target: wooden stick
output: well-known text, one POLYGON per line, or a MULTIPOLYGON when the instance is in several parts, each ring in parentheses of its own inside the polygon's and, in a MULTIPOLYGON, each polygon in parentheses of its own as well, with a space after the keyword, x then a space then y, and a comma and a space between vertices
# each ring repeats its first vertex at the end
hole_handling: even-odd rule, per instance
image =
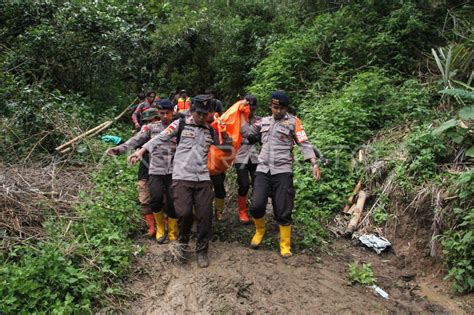
POLYGON ((357 227, 360 220, 361 216, 367 196, 366 192, 362 190, 358 193, 358 197, 356 205, 353 210, 352 217, 348 225, 344 234, 344 235, 348 236, 352 234, 357 227))
POLYGON ((349 197, 348 201, 349 203, 345 205, 342 211, 343 211, 343 213, 349 214, 350 212, 351 206, 353 205, 355 196, 358 194, 361 189, 362 185, 362 181, 359 180, 355 187, 354 188, 352 195, 349 197))

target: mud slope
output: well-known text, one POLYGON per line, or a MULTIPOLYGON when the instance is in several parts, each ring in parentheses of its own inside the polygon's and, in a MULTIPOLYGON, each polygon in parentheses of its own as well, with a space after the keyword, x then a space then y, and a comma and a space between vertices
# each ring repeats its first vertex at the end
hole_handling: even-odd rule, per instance
POLYGON ((467 312, 453 302, 452 305, 438 305, 435 297, 420 297, 416 284, 402 288, 395 288, 394 284, 399 276, 395 266, 374 266, 375 274, 383 273, 383 277, 379 278, 379 283, 388 287, 391 297, 388 301, 374 295, 371 290, 361 287, 352 287, 347 284, 346 269, 348 262, 368 257, 381 262, 381 258, 361 248, 354 248, 348 241, 340 240, 333 245, 335 255, 325 255, 320 259, 302 254, 297 255, 287 260, 281 259, 276 252, 265 250, 252 250, 235 243, 212 242, 210 251, 211 265, 206 269, 198 268, 193 254, 186 265, 175 264, 172 260, 168 245, 159 245, 152 241, 143 241, 148 253, 138 259, 132 281, 125 288, 135 294, 136 298, 124 312, 131 314, 161 314, 256 313, 318 314, 322 313, 341 314, 422 313, 454 314, 467 312))

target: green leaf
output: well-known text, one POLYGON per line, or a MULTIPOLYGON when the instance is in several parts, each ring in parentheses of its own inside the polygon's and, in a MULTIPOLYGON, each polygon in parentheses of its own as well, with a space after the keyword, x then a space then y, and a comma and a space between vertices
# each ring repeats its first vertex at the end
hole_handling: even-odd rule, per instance
POLYGON ((81 145, 78 145, 77 150, 78 153, 83 153, 87 151, 87 146, 83 144, 79 144, 81 145))
POLYGON ((465 155, 469 157, 474 158, 474 145, 472 146, 468 149, 465 151, 465 155))
POLYGON ((452 119, 445 122, 441 125, 435 129, 433 130, 433 134, 438 135, 451 128, 455 127, 457 125, 457 121, 456 119, 452 119))
POLYGON ((468 91, 463 89, 451 88, 452 89, 447 89, 439 91, 439 93, 448 95, 453 96, 457 96, 463 98, 463 99, 474 100, 474 92, 468 91))
POLYGON ((473 120, 474 118, 474 106, 467 106, 463 108, 459 111, 459 117, 465 120, 473 120))

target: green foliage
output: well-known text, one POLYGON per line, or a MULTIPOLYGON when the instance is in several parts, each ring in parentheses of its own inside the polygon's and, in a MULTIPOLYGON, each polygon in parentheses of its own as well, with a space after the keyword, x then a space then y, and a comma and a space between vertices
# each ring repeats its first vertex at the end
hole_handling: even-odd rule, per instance
POLYGON ((299 107, 301 98, 301 93, 313 88, 324 93, 342 85, 362 69, 373 67, 384 67, 394 73, 400 72, 411 73, 415 71, 420 49, 426 48, 430 40, 436 40, 435 30, 429 27, 430 23, 429 17, 413 4, 409 2, 378 5, 370 1, 362 1, 362 3, 345 6, 335 12, 321 14, 316 17, 311 25, 305 26, 289 35, 286 39, 278 41, 270 47, 269 54, 253 71, 255 80, 249 90, 259 97, 265 99, 270 91, 277 89, 283 89, 289 92, 294 104, 299 107))
POLYGON ((395 86, 395 81, 380 70, 361 72, 349 84, 340 91, 336 91, 315 102, 314 94, 310 94, 301 102, 300 113, 307 133, 311 141, 332 163, 327 167, 322 166, 322 180, 318 184, 312 179, 309 166, 304 164, 300 155, 296 155, 295 176, 295 185, 297 193, 295 204, 295 219, 301 226, 306 243, 315 242, 320 236, 324 236, 320 223, 332 213, 341 209, 345 200, 351 191, 358 176, 354 171, 350 163, 352 155, 378 130, 383 127, 408 118, 418 117, 418 113, 426 112, 429 97, 429 93, 412 80, 408 80, 399 86, 395 86), (420 111, 408 111, 413 107, 418 107, 420 111))
POLYGON ((347 275, 349 282, 353 285, 357 284, 366 286, 375 284, 376 282, 373 271, 372 271, 370 263, 364 263, 361 265, 357 262, 353 262, 348 265, 347 275))
POLYGON ((474 92, 463 89, 455 88, 451 89, 446 89, 439 91, 439 93, 444 94, 446 94, 452 96, 456 96, 470 100, 474 100, 474 92))
POLYGON ((0 150, 0 155, 4 156, 6 161, 14 161, 25 158, 31 150, 36 150, 35 154, 53 152, 55 147, 61 144, 64 140, 78 135, 82 131, 94 126, 103 119, 101 115, 94 115, 92 102, 76 94, 63 94, 57 90, 49 91, 41 85, 28 85, 21 81, 13 80, 0 87, 0 96, 4 117, 0 122, 3 130, 3 145, 0 150))
POLYGON ((381 192, 377 194, 378 202, 377 206, 376 207, 373 212, 372 217, 376 225, 383 225, 387 220, 389 215, 388 214, 386 210, 389 204, 389 197, 386 193, 381 192))
POLYGON ((473 131, 473 125, 468 121, 474 121, 474 106, 466 106, 460 109, 456 118, 449 119, 443 123, 432 132, 436 135, 446 143, 452 147, 455 152, 457 148, 466 148, 465 155, 470 158, 474 158, 474 147, 471 135, 473 131), (469 122, 467 124, 464 122, 469 122))
POLYGON ((128 237, 137 226, 139 212, 135 203, 136 192, 133 188, 135 181, 135 171, 126 168, 126 163, 122 160, 105 163, 103 170, 93 175, 96 186, 95 194, 81 193, 80 201, 75 207, 75 216, 80 219, 60 219, 54 215, 44 224, 48 234, 48 239, 32 245, 17 247, 6 255, 0 266, 0 313, 26 313, 35 312, 58 313, 88 313, 92 311, 93 301, 98 302, 113 279, 126 276, 133 250, 132 242, 128 237))
POLYGON ((415 182, 420 183, 432 178, 435 174, 437 170, 437 162, 439 162, 445 153, 446 148, 442 141, 436 136, 426 127, 419 127, 414 130, 407 138, 404 143, 404 148, 407 155, 402 167, 406 169, 407 175, 411 177, 415 182))
POLYGON ((119 5, 115 3, 113 7, 106 4, 96 5, 89 2, 77 1, 56 3, 52 1, 27 1, 29 6, 17 1, 3 1, 1 13, 9 23, 3 25, 2 29, 9 39, 3 67, 22 77, 30 83, 47 83, 51 89, 58 89, 64 92, 71 91, 81 93, 101 102, 118 102, 127 90, 123 77, 132 77, 140 73, 141 66, 145 61, 147 27, 141 27, 141 19, 146 13, 142 7, 119 5), (24 20, 18 16, 32 16, 36 19, 28 18, 24 20), (9 35, 22 31, 15 37, 9 35))
POLYGON ((458 175, 454 180, 455 193, 459 196, 459 200, 451 215, 454 217, 454 226, 443 234, 442 239, 443 252, 445 261, 449 268, 448 277, 452 279, 452 288, 455 293, 468 293, 474 291, 474 268, 472 262, 474 259, 474 208, 473 204, 474 196, 474 171, 471 167, 471 169, 458 175))

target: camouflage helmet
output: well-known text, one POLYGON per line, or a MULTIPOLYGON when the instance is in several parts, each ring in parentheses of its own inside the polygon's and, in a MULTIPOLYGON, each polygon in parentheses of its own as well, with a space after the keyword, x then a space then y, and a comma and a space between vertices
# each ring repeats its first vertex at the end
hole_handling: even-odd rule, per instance
POLYGON ((159 116, 159 112, 157 108, 150 108, 146 110, 142 113, 142 120, 146 120, 144 121, 150 120, 159 116))

